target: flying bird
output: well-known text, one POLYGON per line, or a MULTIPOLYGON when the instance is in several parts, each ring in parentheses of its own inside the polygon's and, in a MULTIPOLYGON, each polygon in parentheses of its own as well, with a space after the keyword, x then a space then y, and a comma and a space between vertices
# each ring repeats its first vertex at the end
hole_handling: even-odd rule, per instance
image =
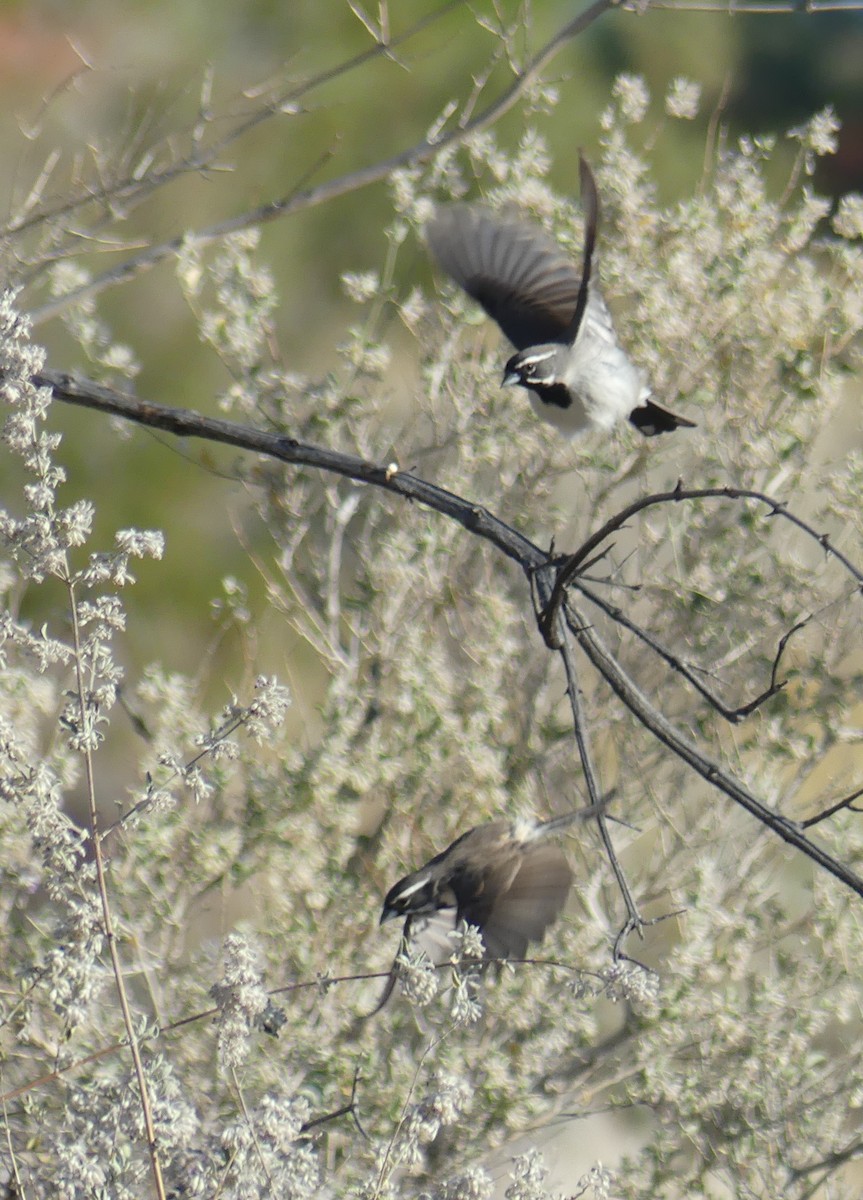
POLYGON ((533 410, 570 437, 591 427, 606 431, 625 417, 647 438, 683 427, 694 427, 694 423, 654 403, 644 376, 619 345, 608 309, 592 276, 599 212, 599 198, 593 173, 584 156, 580 154, 580 183, 585 226, 583 258, 580 275, 555 239, 534 225, 500 216, 481 206, 457 203, 440 209, 426 226, 426 239, 436 261, 490 316, 517 350, 504 367, 503 386, 517 385, 528 389, 533 410))

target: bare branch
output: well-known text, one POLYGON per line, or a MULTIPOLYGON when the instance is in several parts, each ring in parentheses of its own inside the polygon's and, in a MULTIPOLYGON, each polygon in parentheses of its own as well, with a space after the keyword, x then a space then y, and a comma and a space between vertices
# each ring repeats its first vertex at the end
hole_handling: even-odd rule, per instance
MULTIPOLYGON (((5 232, 14 236, 41 222, 68 216, 89 204, 121 205, 126 209, 184 175, 215 170, 220 156, 235 143, 263 123, 275 117, 300 111, 298 105, 304 96, 382 56, 393 57, 392 50, 407 43, 430 26, 464 4, 466 0, 447 0, 438 9, 422 17, 402 33, 382 41, 344 61, 290 87, 269 99, 251 114, 244 114, 230 130, 207 146, 202 145, 203 132, 208 116, 208 104, 211 81, 207 72, 202 89, 202 103, 190 133, 195 152, 171 163, 167 168, 148 170, 143 176, 138 168, 129 176, 97 188, 88 188, 82 193, 51 206, 43 205, 36 212, 32 201, 24 205, 26 215, 9 223, 5 232)), ((63 87, 84 70, 93 70, 88 62, 63 83, 63 87)), ((172 130, 171 140, 175 141, 179 133, 172 130)), ((149 153, 155 157, 155 146, 149 153)))
POLYGON ((777 15, 798 14, 802 11, 810 15, 829 12, 859 12, 863 7, 863 0, 804 0, 803 5, 796 0, 647 0, 646 5, 636 0, 625 0, 623 8, 640 13, 647 7, 654 9, 667 9, 679 11, 722 12, 729 15, 742 14, 777 15))
POLYGON ((809 828, 827 819, 840 811, 847 810, 856 813, 863 812, 863 810, 854 807, 854 802, 863 795, 863 788, 859 788, 847 796, 816 815, 800 822, 802 828, 809 828))
POLYGON ((828 1157, 804 1166, 789 1168, 790 1179, 797 1181, 815 1173, 821 1173, 820 1179, 816 1180, 814 1186, 806 1195, 811 1196, 818 1194, 826 1180, 840 1167, 849 1162, 859 1158, 863 1153, 863 1143, 858 1139, 853 1139, 846 1148, 838 1151, 828 1157))
POLYGON ((577 551, 558 560, 559 570, 551 595, 548 607, 542 616, 540 628, 547 643, 552 647, 557 613, 562 603, 566 589, 576 578, 582 565, 607 537, 625 527, 632 517, 649 508, 662 504, 707 499, 752 500, 769 508, 768 517, 776 516, 784 518, 820 545, 827 555, 834 557, 854 579, 863 593, 863 571, 833 545, 827 534, 817 532, 811 524, 788 510, 785 503, 758 490, 728 486, 705 488, 685 488, 680 480, 673 490, 650 495, 633 502, 611 518, 598 530, 589 537, 577 551))
MULTIPOLYGON (((561 620, 559 624, 559 649, 567 681, 567 693, 572 714, 575 738, 587 788, 589 804, 597 807, 596 820, 607 856, 622 896, 627 914, 627 920, 615 944, 615 957, 618 953, 622 937, 631 930, 640 931, 642 922, 638 908, 633 897, 615 849, 608 826, 608 820, 601 804, 601 794, 593 765, 587 728, 574 658, 561 620)), ((540 597, 543 589, 538 580, 540 597)))
POLYGON ((805 836, 800 823, 790 820, 761 802, 745 787, 680 733, 648 699, 633 680, 625 673, 616 659, 578 611, 567 605, 569 627, 587 656, 628 709, 658 740, 689 765, 708 782, 744 808, 760 822, 863 898, 863 879, 826 851, 805 836))
POLYGON ((361 1077, 359 1065, 354 1071, 350 1098, 348 1103, 331 1112, 309 1120, 302 1125, 300 1131, 304 1133, 313 1128, 336 1119, 344 1115, 351 1115, 358 1130, 364 1140, 368 1141, 369 1137, 360 1122, 357 1110, 357 1095, 358 1085, 361 1077))
POLYGON ((687 665, 648 631, 629 618, 620 607, 610 604, 584 583, 580 576, 575 585, 586 598, 598 607, 613 621, 631 632, 648 646, 673 670, 684 678, 724 718, 733 724, 739 723, 785 687, 785 681, 778 681, 778 674, 781 658, 792 635, 805 627, 809 618, 799 621, 783 635, 779 642, 772 666, 769 686, 749 702, 734 708, 728 706, 699 680, 698 674, 687 665))
POLYGON ((425 481, 414 474, 400 471, 396 463, 376 464, 352 455, 303 443, 291 438, 222 419, 204 417, 193 411, 153 403, 79 377, 45 370, 32 380, 36 385, 50 387, 59 400, 114 415, 151 428, 157 428, 181 437, 199 438, 255 452, 286 463, 313 467, 364 483, 372 484, 410 500, 418 501, 456 520, 468 530, 479 534, 520 565, 529 569, 545 565, 548 556, 529 540, 494 516, 486 509, 425 481))

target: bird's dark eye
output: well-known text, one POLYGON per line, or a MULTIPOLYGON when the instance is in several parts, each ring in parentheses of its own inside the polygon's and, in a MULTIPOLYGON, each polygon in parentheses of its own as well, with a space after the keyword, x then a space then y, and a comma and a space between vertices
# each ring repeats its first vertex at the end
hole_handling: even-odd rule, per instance
POLYGON ((528 357, 517 364, 515 369, 523 381, 531 383, 538 383, 545 384, 551 382, 554 372, 551 353, 544 354, 528 357))

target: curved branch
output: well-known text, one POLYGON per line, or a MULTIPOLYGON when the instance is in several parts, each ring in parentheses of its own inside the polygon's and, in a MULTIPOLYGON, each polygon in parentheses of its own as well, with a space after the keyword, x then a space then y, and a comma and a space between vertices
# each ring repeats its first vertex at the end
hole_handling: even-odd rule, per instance
POLYGON ((771 669, 770 684, 751 700, 735 708, 729 707, 713 692, 702 683, 695 672, 648 631, 629 618, 620 607, 607 602, 579 578, 576 585, 581 594, 600 609, 614 622, 629 631, 646 645, 674 671, 683 678, 729 723, 736 724, 742 721, 785 687, 786 681, 777 679, 782 656, 792 636, 808 625, 809 617, 795 623, 780 639, 771 669))
POLYGON ((859 788, 842 799, 832 804, 821 812, 801 822, 801 828, 808 829, 818 824, 839 812, 845 810, 860 814, 863 809, 854 806, 854 802, 863 796, 863 788, 859 788))
POLYGON ((486 508, 472 503, 409 472, 401 472, 395 463, 380 465, 349 454, 303 443, 285 436, 222 419, 205 417, 192 410, 171 407, 144 400, 80 377, 53 371, 44 371, 32 378, 35 386, 51 388, 58 400, 103 412, 182 437, 198 438, 258 453, 289 464, 309 466, 363 483, 372 484, 409 500, 418 501, 458 522, 466 529, 486 539, 525 569, 535 569, 548 563, 548 555, 524 536, 491 514, 486 508))
POLYGON ((584 542, 576 553, 558 558, 559 571, 548 605, 541 618, 541 630, 548 645, 554 647, 554 632, 558 613, 563 603, 567 587, 573 583, 585 561, 611 534, 625 527, 630 519, 642 511, 657 505, 703 499, 746 499, 761 503, 769 509, 767 517, 778 516, 784 518, 819 544, 826 554, 835 558, 854 579, 863 593, 863 571, 833 545, 827 534, 820 534, 808 522, 788 510, 786 504, 758 490, 729 486, 702 488, 685 488, 680 479, 673 490, 653 494, 631 503, 610 519, 584 542))

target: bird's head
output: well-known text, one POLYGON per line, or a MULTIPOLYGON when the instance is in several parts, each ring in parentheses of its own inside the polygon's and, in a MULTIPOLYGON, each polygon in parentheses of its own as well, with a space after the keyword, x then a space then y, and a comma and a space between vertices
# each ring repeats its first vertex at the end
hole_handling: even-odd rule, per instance
POLYGON ((398 918, 404 919, 411 916, 418 916, 434 912, 437 907, 435 876, 427 869, 422 869, 403 878, 390 889, 385 898, 379 924, 398 918))
POLYGON ((517 353, 510 358, 505 367, 502 386, 520 386, 532 389, 552 387, 560 383, 560 356, 564 348, 555 344, 542 346, 532 347, 517 353))

